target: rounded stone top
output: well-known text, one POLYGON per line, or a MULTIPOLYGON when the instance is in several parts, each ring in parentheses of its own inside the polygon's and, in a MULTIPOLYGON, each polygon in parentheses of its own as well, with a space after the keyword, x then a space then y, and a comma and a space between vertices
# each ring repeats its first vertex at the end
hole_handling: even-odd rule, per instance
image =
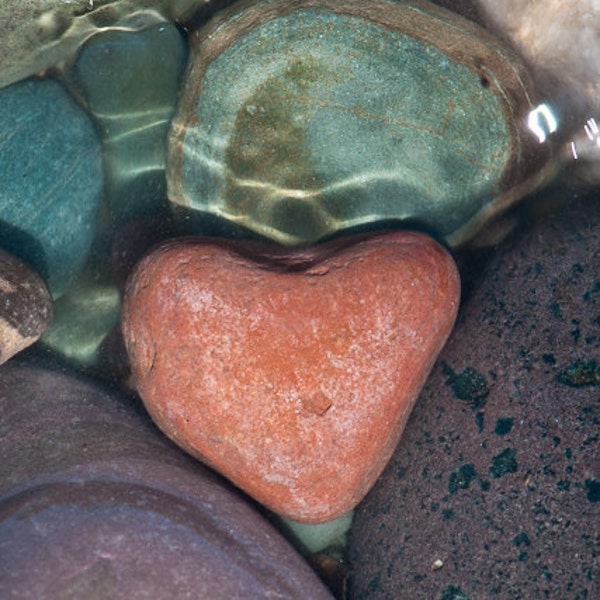
POLYGON ((493 36, 469 20, 426 2, 312 0, 305 2, 241 1, 192 35, 192 58, 185 87, 171 133, 168 178, 170 200, 178 207, 201 214, 217 215, 284 244, 310 243, 344 229, 388 219, 417 223, 457 245, 470 237, 489 218, 538 185, 545 176, 549 150, 527 128, 527 116, 537 103, 530 79, 519 58, 493 36))

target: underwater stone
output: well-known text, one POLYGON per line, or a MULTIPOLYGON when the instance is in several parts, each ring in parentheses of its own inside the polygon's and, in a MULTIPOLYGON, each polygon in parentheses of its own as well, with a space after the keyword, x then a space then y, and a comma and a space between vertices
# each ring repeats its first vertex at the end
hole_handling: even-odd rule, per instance
POLYGON ((120 308, 120 294, 115 284, 90 264, 84 270, 67 292, 56 301, 54 321, 42 337, 42 343, 66 359, 81 366, 88 367, 97 366, 100 348, 107 335, 119 322, 120 308))
POLYGON ((0 21, 2 28, 0 39, 0 88, 44 71, 62 61, 68 61, 87 38, 104 29, 114 27, 137 29, 159 21, 185 19, 209 0, 1 0, 0 5, 0 21))
POLYGON ((101 147, 90 119, 58 82, 51 80, 28 80, 0 90, 0 171, 2 178, 0 189, 0 247, 28 263, 41 274, 55 298, 61 295, 83 265, 93 238, 103 183, 101 147))
POLYGON ((581 386, 572 386, 561 376, 573 367, 596 360, 600 346, 600 196, 593 192, 577 202, 571 197, 562 211, 544 215, 496 248, 483 277, 462 306, 458 321, 420 397, 390 463, 364 502, 357 509, 350 534, 349 561, 352 566, 351 586, 356 599, 385 600, 392 598, 446 598, 443 591, 459 584, 467 598, 596 598, 600 590, 597 565, 600 505, 588 496, 588 486, 600 481, 598 438, 600 414, 600 379, 591 379, 581 386), (461 374, 468 369, 482 374, 489 389, 484 406, 457 398, 446 364, 461 374), (430 569, 436 558, 444 563, 438 571, 430 569), (497 428, 500 421, 512 425, 497 428))
POLYGON ((52 298, 42 278, 24 263, 14 257, 0 250, 0 365, 4 362, 39 339, 52 320, 53 312, 52 298))
POLYGON ((454 245, 464 241, 492 216, 541 183, 552 171, 544 169, 549 151, 526 127, 527 116, 537 99, 526 71, 516 55, 475 23, 427 2, 313 0, 306 2, 247 2, 235 6, 192 35, 191 66, 171 133, 168 174, 169 196, 177 212, 194 213, 200 229, 203 214, 218 215, 285 244, 312 242, 343 229, 389 219, 412 222, 436 231, 454 245))
POLYGON ((240 492, 170 443, 131 400, 94 382, 62 372, 42 369, 17 358, 0 367, 0 540, 0 586, 3 598, 70 599, 189 598, 234 598, 240 600, 270 598, 332 600, 331 596, 302 558, 240 492))
POLYGON ((185 42, 175 25, 168 23, 158 23, 139 31, 107 30, 92 37, 82 48, 74 68, 74 80, 84 93, 90 113, 97 123, 104 149, 105 199, 108 219, 119 222, 148 213, 156 214, 161 208, 168 216, 168 206, 166 197, 165 162, 167 130, 174 111, 181 75, 184 69, 187 55, 185 42))
POLYGON ((378 476, 398 441, 414 402, 454 322, 459 298, 459 281, 454 262, 445 249, 429 237, 419 233, 401 231, 346 239, 293 251, 272 245, 189 237, 165 243, 140 262, 129 282, 122 309, 122 327, 135 385, 158 426, 181 447, 214 468, 274 512, 299 522, 322 523, 344 515, 362 499, 378 476))

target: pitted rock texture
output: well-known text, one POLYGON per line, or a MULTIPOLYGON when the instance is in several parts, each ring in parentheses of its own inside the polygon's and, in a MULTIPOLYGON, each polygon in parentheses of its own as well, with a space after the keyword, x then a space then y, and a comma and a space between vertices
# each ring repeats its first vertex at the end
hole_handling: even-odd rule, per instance
POLYGON ((52 321, 53 313, 53 305, 52 298, 46 285, 40 276, 27 265, 13 256, 0 250, 0 365, 25 348, 37 341, 52 321))
POLYGON ((352 598, 371 599, 406 598, 464 599, 497 598, 567 598, 588 599, 600 597, 598 574, 600 499, 600 463, 598 459, 600 349, 600 206, 597 195, 553 217, 546 216, 535 226, 499 249, 479 285, 464 305, 454 331, 415 408, 399 446, 379 482, 357 510, 351 536, 352 598))

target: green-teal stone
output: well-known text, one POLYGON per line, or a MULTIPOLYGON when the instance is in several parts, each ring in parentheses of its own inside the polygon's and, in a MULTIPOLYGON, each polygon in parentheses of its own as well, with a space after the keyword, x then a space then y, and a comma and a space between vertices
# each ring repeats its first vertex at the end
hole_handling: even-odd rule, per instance
POLYGON ((151 23, 166 19, 171 20, 187 18, 208 0, 0 0, 0 23, 2 30, 0 37, 0 88, 6 86, 52 67, 58 62, 70 59, 84 41, 101 30, 117 26, 121 28, 138 29, 151 23))
POLYGON ((168 176, 169 195, 172 203, 201 229, 203 215, 219 216, 284 244, 309 243, 342 230, 389 219, 422 225, 456 245, 472 235, 485 220, 539 183, 548 152, 525 126, 527 114, 534 108, 535 95, 523 66, 504 45, 472 22, 425 2, 314 0, 305 2, 261 0, 237 5, 192 36, 191 66, 171 134, 168 176))
POLYGON ((28 263, 42 275, 55 299, 61 295, 81 269, 88 254, 94 234, 103 181, 100 143, 90 119, 58 82, 51 80, 28 80, 0 90, 0 247, 28 263))
POLYGON ((106 212, 110 223, 119 222, 159 210, 162 204, 167 212, 165 170, 166 138, 169 124, 174 112, 179 87, 187 56, 186 44, 175 25, 168 23, 157 23, 139 31, 109 30, 95 35, 83 46, 73 70, 74 81, 80 87, 102 139, 104 155, 106 212))

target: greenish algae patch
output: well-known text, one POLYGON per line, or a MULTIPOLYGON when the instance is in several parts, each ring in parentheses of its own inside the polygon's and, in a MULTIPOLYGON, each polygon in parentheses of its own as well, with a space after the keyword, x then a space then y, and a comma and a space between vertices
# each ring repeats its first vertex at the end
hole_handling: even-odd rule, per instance
POLYGON ((455 398, 472 403, 474 408, 481 408, 485 403, 489 390, 486 379, 482 374, 472 367, 468 367, 456 374, 450 366, 445 363, 441 366, 446 379, 446 385, 450 387, 455 398))
POLYGON ((571 387, 576 388, 588 386, 596 386, 600 385, 600 365, 593 359, 586 361, 577 361, 568 368, 560 372, 557 377, 557 381, 562 384, 571 387))

